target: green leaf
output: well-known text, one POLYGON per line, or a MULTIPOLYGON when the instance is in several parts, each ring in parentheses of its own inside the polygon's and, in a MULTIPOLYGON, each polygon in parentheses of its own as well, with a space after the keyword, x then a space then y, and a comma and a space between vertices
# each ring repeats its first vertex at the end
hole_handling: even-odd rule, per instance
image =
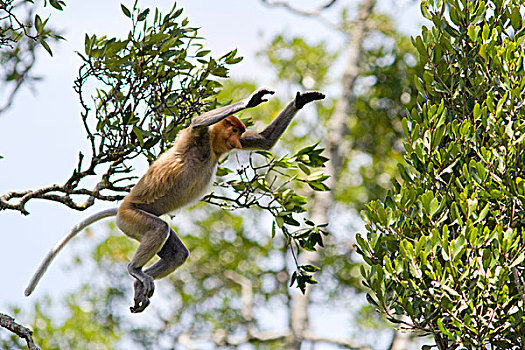
POLYGON ((480 30, 480 29, 477 25, 473 24, 471 26, 470 24, 468 31, 468 35, 471 40, 475 42, 477 38, 478 34, 480 30))
POLYGON ((63 1, 53 0, 49 0, 50 5, 56 9, 62 11, 65 6, 65 3, 63 1))
POLYGON ((34 23, 36 31, 40 34, 43 30, 43 29, 42 21, 39 15, 35 15, 35 18, 34 23))
POLYGON ((300 169, 307 175, 310 175, 311 173, 310 169, 305 165, 303 163, 299 163, 297 164, 300 169))
POLYGON ((133 132, 136 136, 139 141, 140 145, 143 146, 144 146, 144 142, 143 137, 142 130, 135 126, 133 128, 133 132))
POLYGON ((202 57, 207 55, 212 51, 208 50, 203 50, 198 52, 197 51, 196 57, 202 57))
POLYGON ((521 252, 514 260, 509 266, 509 268, 512 268, 519 265, 524 261, 525 257, 525 252, 521 252))
POLYGON ((123 13, 129 18, 131 18, 131 13, 127 7, 126 7, 122 4, 121 3, 121 8, 123 13))
POLYGON ((291 277, 289 286, 292 287, 297 278, 297 273, 298 272, 294 271, 291 277))
POLYGON ((43 41, 45 40, 40 40, 40 43, 49 54, 51 56, 53 56, 53 54, 51 49, 47 42, 43 41))
POLYGON ((268 151, 255 151, 254 153, 258 154, 266 158, 267 159, 273 159, 274 157, 273 153, 272 153, 268 151))
POLYGON ((319 267, 312 265, 302 265, 298 267, 307 272, 313 273, 319 271, 320 269, 319 267))
POLYGON ((410 133, 409 131, 407 118, 406 117, 402 119, 402 126, 404 133, 406 137, 410 137, 410 133))
POLYGON ((483 41, 486 42, 487 42, 488 38, 490 34, 490 29, 487 23, 485 23, 483 27, 482 36, 483 41))
POLYGON ((143 21, 146 19, 148 14, 149 14, 150 10, 148 7, 147 9, 146 9, 140 13, 138 17, 137 16, 137 20, 138 22, 143 21))
POLYGON ((218 166, 220 167, 217 167, 216 176, 224 176, 234 172, 230 169, 225 167, 218 166))
POLYGON ((521 26, 522 20, 523 20, 518 6, 516 6, 512 8, 511 13, 511 25, 513 26, 514 30, 518 30, 521 26))
POLYGON ((490 203, 487 203, 483 208, 479 214, 477 219, 474 224, 477 224, 483 221, 487 215, 489 211, 490 207, 490 203))

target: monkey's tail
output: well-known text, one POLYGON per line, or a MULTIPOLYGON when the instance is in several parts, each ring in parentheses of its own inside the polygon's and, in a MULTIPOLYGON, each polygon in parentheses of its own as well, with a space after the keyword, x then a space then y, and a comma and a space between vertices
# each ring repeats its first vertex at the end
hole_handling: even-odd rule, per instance
POLYGON ((24 295, 28 296, 32 293, 36 286, 39 281, 47 269, 51 262, 58 253, 76 234, 95 222, 107 217, 115 216, 118 212, 118 208, 113 208, 104 210, 94 214, 85 219, 81 222, 73 227, 49 252, 32 278, 28 286, 25 290, 24 295))

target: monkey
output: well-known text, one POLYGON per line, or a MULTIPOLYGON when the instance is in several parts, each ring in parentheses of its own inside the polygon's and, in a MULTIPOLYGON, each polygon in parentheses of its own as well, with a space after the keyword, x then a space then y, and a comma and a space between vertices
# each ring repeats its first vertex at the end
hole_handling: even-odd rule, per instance
POLYGON ((123 233, 139 242, 139 246, 127 266, 128 273, 134 278, 134 306, 129 307, 132 313, 142 312, 149 304, 155 288, 154 280, 162 278, 173 272, 187 260, 189 251, 169 224, 160 217, 201 198, 212 183, 219 159, 225 154, 235 149, 254 150, 270 150, 287 128, 295 115, 305 105, 313 101, 324 99, 325 94, 315 91, 297 93, 295 97, 262 132, 248 130, 239 118, 232 114, 246 109, 255 107, 268 100, 264 97, 275 93, 268 89, 259 89, 246 98, 230 105, 218 108, 200 115, 192 119, 188 127, 180 131, 171 147, 157 158, 124 199, 118 208, 109 209, 93 214, 74 227, 49 252, 34 275, 25 291, 26 296, 30 295, 56 255, 77 233, 93 223, 107 217, 116 216, 116 224, 123 233), (159 258, 154 264, 143 270, 143 268, 156 254, 159 258))

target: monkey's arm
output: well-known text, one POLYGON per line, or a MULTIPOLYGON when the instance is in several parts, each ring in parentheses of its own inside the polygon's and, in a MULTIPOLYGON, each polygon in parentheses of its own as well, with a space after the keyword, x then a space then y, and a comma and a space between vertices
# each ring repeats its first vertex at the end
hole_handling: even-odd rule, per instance
POLYGON ((302 93, 298 92, 294 100, 290 102, 280 114, 260 133, 251 131, 248 131, 243 134, 240 140, 243 149, 256 149, 269 150, 278 140, 291 122, 295 114, 306 104, 316 100, 320 100, 326 98, 323 93, 314 91, 302 93))
POLYGON ((118 213, 118 208, 112 208, 94 214, 84 220, 72 228, 69 233, 60 240, 49 252, 46 257, 41 264, 37 271, 33 276, 28 286, 25 291, 25 296, 29 296, 33 291, 41 278, 47 269, 49 265, 58 253, 68 242, 72 238, 79 232, 88 226, 95 222, 107 217, 114 216, 118 213))
POLYGON ((216 109, 205 113, 193 119, 190 125, 192 128, 203 127, 212 125, 233 114, 248 108, 254 107, 268 100, 263 97, 267 94, 274 94, 274 91, 266 89, 259 89, 250 95, 249 97, 230 105, 222 107, 216 109))

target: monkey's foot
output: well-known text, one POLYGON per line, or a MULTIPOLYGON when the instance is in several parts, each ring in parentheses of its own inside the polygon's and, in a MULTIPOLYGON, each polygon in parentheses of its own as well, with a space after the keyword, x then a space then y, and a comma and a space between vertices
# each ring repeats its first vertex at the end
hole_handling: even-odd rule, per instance
POLYGON ((143 311, 150 303, 150 301, 148 298, 144 297, 139 300, 135 299, 135 305, 131 307, 130 308, 131 313, 139 313, 143 311))
POLYGON ((153 278, 147 274, 143 272, 141 268, 134 268, 128 265, 128 271, 136 280, 134 284, 135 294, 135 299, 139 296, 144 296, 145 298, 149 298, 153 295, 155 287, 153 278))
POLYGON ((144 284, 139 280, 137 279, 134 283, 134 299, 135 305, 129 308, 132 313, 138 313, 143 311, 150 303, 149 297, 151 297, 151 295, 149 295, 149 296, 145 294, 146 292, 144 284))

